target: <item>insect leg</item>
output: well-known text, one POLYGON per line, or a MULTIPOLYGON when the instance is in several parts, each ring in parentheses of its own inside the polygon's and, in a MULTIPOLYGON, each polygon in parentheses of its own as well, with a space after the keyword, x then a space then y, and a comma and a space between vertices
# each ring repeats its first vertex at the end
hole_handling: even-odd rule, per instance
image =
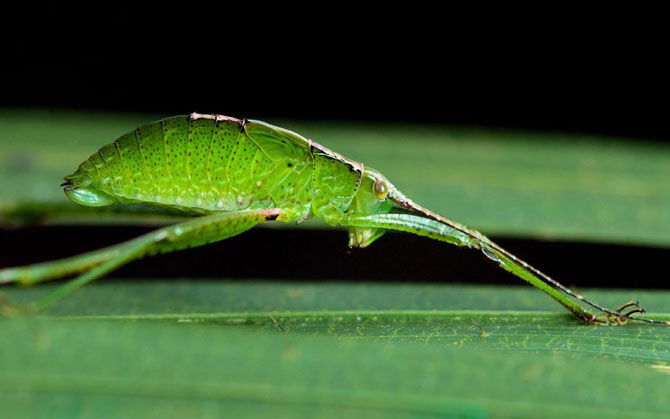
POLYGON ((137 241, 129 243, 119 253, 116 257, 96 266, 85 273, 69 281, 44 297, 40 299, 31 305, 29 311, 32 312, 38 312, 68 295, 74 292, 85 285, 119 267, 135 259, 140 258, 149 249, 153 242, 147 238, 147 240, 137 241))
MULTIPOLYGON (((239 234, 263 222, 277 219, 281 214, 281 209, 248 210, 216 213, 212 215, 200 217, 184 222, 159 229, 129 241, 83 255, 39 265, 36 276, 19 276, 17 281, 23 284, 33 284, 46 280, 63 276, 68 273, 86 271, 81 275, 71 280, 34 304, 32 308, 38 311, 68 295, 90 282, 131 261, 147 255, 170 252, 190 247, 194 247, 222 240, 239 234)), ((0 279, 5 278, 10 274, 15 275, 16 270, 35 268, 33 267, 14 268, 0 271, 0 279)))
POLYGON ((22 285, 33 285, 44 281, 62 278, 75 273, 86 271, 115 258, 128 246, 140 239, 138 238, 118 245, 114 245, 109 247, 75 256, 59 260, 12 268, 7 268, 0 270, 0 284, 11 283, 16 282, 22 285))
POLYGON ((619 310, 612 310, 599 305, 572 291, 493 243, 484 236, 478 233, 455 228, 439 221, 419 216, 404 214, 377 214, 362 216, 350 216, 347 221, 348 225, 363 227, 373 227, 408 232, 460 246, 464 246, 481 250, 488 258, 496 262, 499 266, 548 294, 567 309, 581 319, 589 323, 610 324, 623 324, 628 319, 632 320, 670 325, 669 321, 635 317, 631 314, 644 313, 634 301, 625 305, 621 309, 633 306, 638 309, 623 313, 619 310), (575 298, 600 310, 605 314, 594 314, 569 297, 575 298))

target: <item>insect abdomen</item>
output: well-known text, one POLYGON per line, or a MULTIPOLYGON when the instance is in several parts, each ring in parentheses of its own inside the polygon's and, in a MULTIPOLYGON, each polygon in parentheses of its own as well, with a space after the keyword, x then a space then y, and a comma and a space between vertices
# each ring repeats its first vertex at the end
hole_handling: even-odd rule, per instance
MULTIPOLYGON (((311 163, 309 159, 287 161, 268 158, 261 148, 245 134, 242 120, 221 116, 193 114, 189 116, 177 116, 145 125, 122 136, 113 143, 102 148, 79 167, 78 171, 66 178, 66 192, 71 199, 83 204, 91 205, 81 188, 86 188, 87 192, 121 202, 146 202, 207 211, 231 210, 277 206, 289 201, 297 201, 296 194, 307 189, 310 179, 311 163)), ((301 205, 309 204, 303 199, 301 205)))

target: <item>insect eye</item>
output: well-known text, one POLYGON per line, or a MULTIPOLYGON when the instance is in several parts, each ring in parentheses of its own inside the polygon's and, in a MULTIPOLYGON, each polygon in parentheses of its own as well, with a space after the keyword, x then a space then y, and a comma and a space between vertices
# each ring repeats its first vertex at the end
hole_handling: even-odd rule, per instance
POLYGON ((382 181, 378 180, 376 180, 374 186, 374 193, 376 197, 380 200, 381 200, 385 199, 388 193, 387 185, 382 181))

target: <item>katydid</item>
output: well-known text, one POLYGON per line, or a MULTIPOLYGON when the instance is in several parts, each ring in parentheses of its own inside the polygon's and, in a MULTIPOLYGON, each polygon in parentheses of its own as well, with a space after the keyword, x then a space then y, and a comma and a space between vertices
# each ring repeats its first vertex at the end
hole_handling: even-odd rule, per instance
POLYGON ((202 245, 232 237, 266 221, 300 222, 312 216, 320 217, 326 224, 348 226, 350 247, 367 247, 389 230, 402 231, 478 250, 501 267, 545 292, 582 320, 600 324, 622 324, 629 320, 666 324, 670 322, 632 316, 644 312, 635 301, 614 310, 606 308, 569 289, 499 246, 480 233, 419 206, 394 187, 380 172, 343 156, 294 132, 259 121, 194 113, 190 115, 167 118, 142 126, 105 146, 85 160, 73 174, 65 177, 64 192, 71 201, 88 206, 140 203, 199 213, 199 217, 161 228, 132 240, 103 249, 60 260, 0 270, 0 283, 36 284, 44 281, 78 275, 31 306, 36 312, 94 280, 135 259, 202 245), (586 305, 598 310, 595 314, 586 305))

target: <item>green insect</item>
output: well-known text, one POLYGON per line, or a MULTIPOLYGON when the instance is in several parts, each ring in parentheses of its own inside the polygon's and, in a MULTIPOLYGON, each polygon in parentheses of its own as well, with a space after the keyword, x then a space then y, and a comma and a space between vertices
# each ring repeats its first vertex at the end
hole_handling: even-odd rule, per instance
POLYGON ((31 306, 32 310, 38 311, 94 280, 135 259, 159 253, 165 253, 218 241, 234 236, 268 221, 300 222, 314 215, 330 225, 343 225, 349 228, 349 246, 367 247, 389 230, 408 232, 452 244, 480 250, 503 268, 542 290, 584 321, 601 324, 624 324, 628 319, 666 324, 670 322, 631 316, 645 313, 636 302, 628 303, 616 310, 607 309, 572 291, 497 245, 480 233, 436 214, 416 204, 399 191, 378 171, 347 158, 293 132, 258 121, 194 113, 190 115, 168 118, 142 126, 100 149, 81 164, 75 172, 65 178, 64 191, 68 198, 81 205, 102 206, 119 203, 141 203, 200 213, 199 217, 159 229, 124 243, 62 260, 0 270, 0 284, 16 282, 29 285, 77 274, 74 278, 31 306), (583 303, 597 309, 598 313, 590 312, 583 303))

